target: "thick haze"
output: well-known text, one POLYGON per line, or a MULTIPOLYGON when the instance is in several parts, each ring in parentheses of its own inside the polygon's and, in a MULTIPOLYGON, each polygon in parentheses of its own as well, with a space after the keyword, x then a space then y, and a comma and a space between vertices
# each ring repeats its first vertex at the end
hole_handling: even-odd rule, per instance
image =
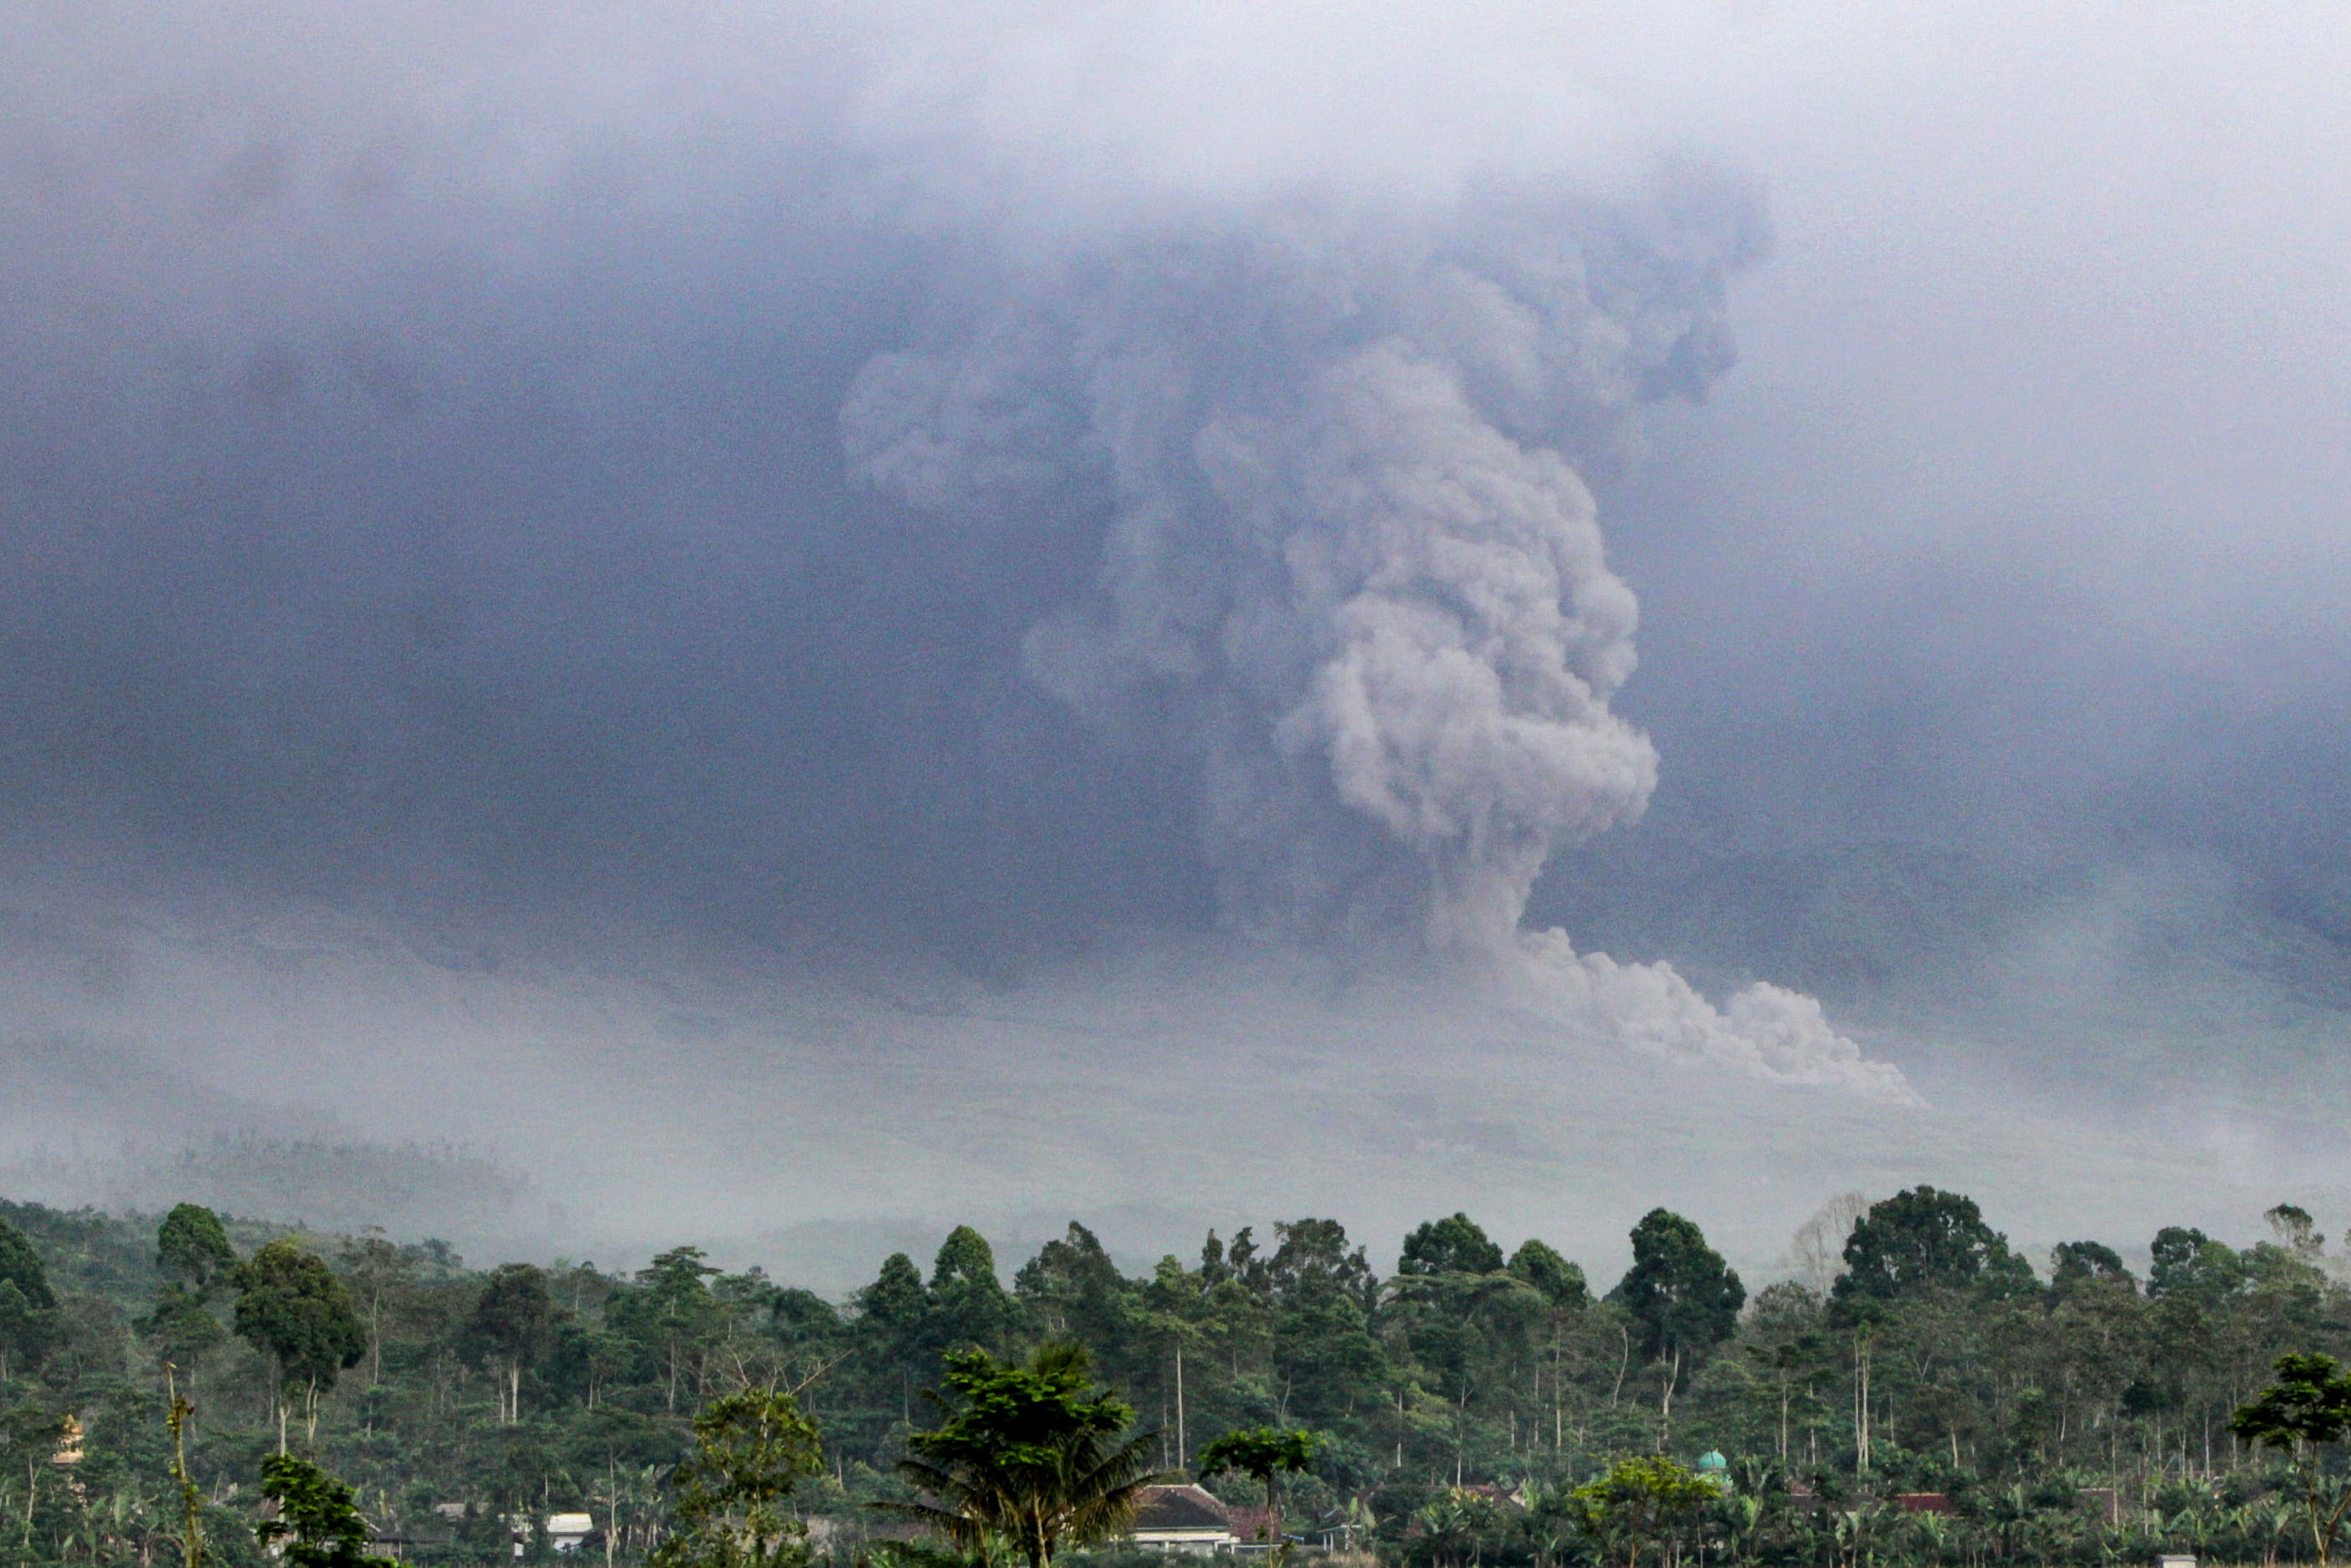
POLYGON ((1653 1199, 1683 1202, 1758 1259, 1830 1192, 1927 1176, 2006 1197, 2031 1239, 2055 1158, 2130 1242, 2168 1217, 2227 1225, 2347 1174, 2301 1103, 2341 1074, 2351 989, 2351 24, 2339 7, 1714 5, 1638 6, 406 6, 16 5, 0 18, 0 935, 17 1185, 147 1192, 110 1152, 121 1138, 470 1139, 569 1218, 479 1222, 568 1247, 993 1214, 1042 1230, 1089 1201, 1127 1216, 1134 1249, 1267 1205, 1387 1227, 1461 1206, 1603 1249, 1653 1199), (1169 1067, 1228 1132, 1115 1152, 1159 1116, 1169 1067), (2149 1126, 2184 1151, 2161 1183, 2136 1174, 2149 1126))

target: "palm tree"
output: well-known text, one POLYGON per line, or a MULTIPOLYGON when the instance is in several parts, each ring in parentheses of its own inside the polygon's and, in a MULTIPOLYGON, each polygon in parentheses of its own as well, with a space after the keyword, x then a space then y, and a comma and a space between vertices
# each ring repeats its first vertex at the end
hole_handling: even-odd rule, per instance
POLYGON ((967 1552, 984 1552, 992 1540, 1007 1541, 1032 1568, 1047 1568, 1062 1544, 1091 1545, 1128 1530, 1144 1488, 1170 1478, 1144 1468, 1156 1432, 1129 1433, 1134 1412, 1113 1395, 1092 1390, 1090 1355, 1080 1344, 1061 1343, 1040 1346, 1026 1364, 1001 1362, 979 1349, 947 1353, 946 1380, 952 1396, 925 1392, 944 1417, 938 1428, 910 1437, 911 1458, 899 1461, 898 1471, 924 1495, 925 1502, 872 1506, 920 1521, 967 1552))

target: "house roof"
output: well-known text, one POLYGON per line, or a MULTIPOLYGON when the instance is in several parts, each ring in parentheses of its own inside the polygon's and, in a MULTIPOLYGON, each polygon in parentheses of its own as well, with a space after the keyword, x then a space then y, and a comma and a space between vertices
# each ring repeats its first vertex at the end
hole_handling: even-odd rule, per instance
POLYGON ((1245 1541, 1272 1541, 1280 1535, 1280 1521, 1271 1509, 1261 1507, 1228 1507, 1227 1513, 1229 1527, 1238 1537, 1245 1541))
POLYGON ((1197 1485, 1170 1485, 1144 1488, 1133 1527, 1137 1531, 1229 1531, 1228 1511, 1211 1494, 1197 1485))

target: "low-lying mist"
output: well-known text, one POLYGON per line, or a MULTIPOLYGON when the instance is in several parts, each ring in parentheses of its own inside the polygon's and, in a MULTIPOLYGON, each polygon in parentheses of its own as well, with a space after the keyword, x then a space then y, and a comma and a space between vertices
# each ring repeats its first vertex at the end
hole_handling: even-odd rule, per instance
POLYGON ((1736 1052, 1659 998, 1671 988, 1654 971, 1626 995, 1562 988, 1555 969, 1474 972, 1405 948, 1340 955, 1220 937, 1162 938, 992 978, 821 948, 724 952, 599 923, 599 936, 511 930, 460 952, 440 934, 315 904, 259 905, 235 896, 57 904, 20 886, 13 892, 7 1183, 20 1197, 148 1207, 192 1192, 247 1214, 451 1239, 470 1254, 638 1260, 682 1240, 827 1290, 856 1284, 885 1252, 968 1220, 1015 1244, 1081 1217, 1125 1258, 1192 1251, 1204 1229, 1305 1213, 1334 1215, 1364 1237, 1395 1237, 1431 1213, 1467 1207, 1499 1234, 1541 1234, 1612 1266, 1631 1220, 1660 1202, 1698 1216, 1740 1265, 1768 1275, 1797 1225, 1833 1192, 1931 1182, 1973 1192, 2022 1244, 2091 1221, 2126 1245, 2168 1222, 2237 1230, 2283 1194, 2325 1214, 2344 1199, 2334 1151, 2294 1146, 2273 1103, 2158 1112, 2011 1082, 1919 1035, 1871 1034, 1869 1055, 1938 1089, 1924 1103, 1870 1061, 1806 1081, 1736 1052))

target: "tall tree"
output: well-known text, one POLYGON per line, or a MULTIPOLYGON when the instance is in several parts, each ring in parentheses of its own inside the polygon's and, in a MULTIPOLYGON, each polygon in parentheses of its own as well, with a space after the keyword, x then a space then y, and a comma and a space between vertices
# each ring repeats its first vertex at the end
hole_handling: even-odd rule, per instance
POLYGON ((351 1487, 308 1461, 282 1452, 264 1458, 261 1463, 261 1492, 277 1506, 277 1513, 256 1527, 256 1534, 264 1546, 275 1549, 294 1568, 392 1568, 391 1560, 366 1554, 371 1533, 358 1508, 351 1487))
POLYGON ((715 1328, 718 1314, 707 1281, 721 1270, 707 1263, 703 1249, 686 1245, 660 1253, 634 1276, 637 1289, 615 1302, 613 1315, 654 1352, 663 1372, 664 1408, 674 1411, 687 1365, 700 1366, 699 1353, 715 1328))
POLYGON ((1625 1568, 1636 1568, 1652 1546, 1661 1561, 1668 1558, 1677 1534, 1719 1496, 1712 1484, 1669 1458, 1635 1457, 1616 1460, 1604 1474, 1576 1490, 1573 1495, 1584 1512, 1587 1534, 1606 1552, 1611 1546, 1621 1552, 1625 1568))
POLYGON ((1376 1302, 1378 1285, 1363 1246, 1351 1246, 1344 1227, 1337 1220, 1310 1218, 1275 1224, 1277 1248, 1267 1262, 1267 1282, 1274 1297, 1288 1304, 1323 1303, 1343 1297, 1367 1311, 1376 1302))
POLYGON ((279 1446, 284 1452, 287 1404, 298 1393, 303 1400, 308 1437, 315 1438, 319 1396, 331 1389, 340 1370, 355 1364, 367 1351, 367 1334, 347 1290, 323 1260, 303 1249, 292 1238, 282 1238, 265 1246, 237 1269, 236 1281, 241 1291, 235 1313, 235 1333, 272 1356, 277 1370, 279 1446))
POLYGON ((137 1324, 165 1361, 188 1370, 192 1379, 206 1354, 225 1336, 225 1332, 206 1304, 210 1297, 231 1281, 238 1262, 218 1216, 212 1209, 190 1202, 175 1206, 158 1227, 155 1262, 162 1280, 152 1312, 137 1324))
POLYGON ((1747 1293, 1736 1272, 1707 1244, 1700 1228, 1687 1218, 1659 1207, 1642 1218, 1630 1233, 1635 1262, 1609 1297, 1626 1311, 1636 1327, 1638 1348, 1663 1370, 1660 1416, 1669 1416, 1673 1399, 1685 1375, 1715 1345, 1731 1333, 1747 1293))
POLYGON ((2150 1246, 2151 1260, 2147 1287, 2150 1297, 2185 1297, 2210 1309, 2242 1290, 2249 1281, 2249 1271, 2237 1251, 2194 1228, 2167 1227, 2158 1231, 2150 1246))
POLYGON ((857 1292, 853 1301, 858 1310, 852 1334, 862 1370, 873 1385, 886 1387, 901 1419, 911 1421, 914 1367, 923 1343, 930 1302, 919 1270, 908 1255, 900 1251, 885 1260, 875 1280, 857 1292))
POLYGON ((1426 1277, 1448 1274, 1489 1274, 1504 1269, 1504 1253, 1465 1212, 1420 1225, 1404 1242, 1397 1266, 1398 1277, 1426 1277))
POLYGON ((1007 1541, 1032 1568, 1047 1568, 1064 1544, 1085 1545, 1111 1539, 1129 1527, 1144 1488, 1167 1478, 1148 1471, 1144 1457, 1156 1434, 1129 1434, 1134 1412, 1113 1394, 1092 1388, 1090 1359, 1082 1346, 1056 1341, 1040 1347, 1025 1364, 1002 1362, 982 1350, 950 1351, 946 1356, 946 1395, 928 1395, 944 1416, 939 1427, 910 1436, 899 1473, 931 1502, 873 1505, 927 1524, 967 1551, 980 1551, 993 1537, 1007 1541))
POLYGON ((2051 1251, 2051 1291, 2060 1300, 2095 1281, 2115 1282, 2136 1290, 2137 1281, 2113 1249, 2094 1241, 2058 1243, 2051 1251))
POLYGON ((1128 1334, 1132 1289, 1091 1229, 1073 1220, 1063 1238, 1049 1240, 1015 1276, 1015 1292, 1046 1335, 1081 1339, 1100 1356, 1112 1357, 1128 1334))
POLYGON ((2004 1237, 1989 1227, 1972 1198, 1922 1185, 1875 1204, 1855 1225, 1843 1250, 1847 1270, 1834 1284, 1831 1298, 1839 1303, 1865 1298, 1884 1301, 1922 1291, 1984 1286, 1999 1291, 2031 1289, 2032 1282, 2030 1264, 2011 1250, 2004 1237))
POLYGON ((715 1400, 694 1420, 695 1449, 674 1472, 675 1511, 681 1528, 664 1538, 652 1558, 653 1568, 785 1568, 808 1561, 805 1523, 781 1511, 799 1480, 821 1471, 821 1450, 817 1429, 790 1394, 752 1387, 715 1400))
POLYGON ((158 1226, 155 1264, 164 1278, 204 1300, 216 1287, 228 1281, 238 1262, 219 1216, 209 1207, 193 1203, 177 1204, 158 1226))
POLYGON ((2292 1203, 2280 1203, 2264 1213, 2264 1219, 2272 1229, 2276 1244, 2298 1259, 2306 1261, 2317 1261, 2323 1255, 2325 1237, 2315 1229, 2314 1218, 2307 1211, 2292 1203))
POLYGON ((962 1224, 950 1232, 936 1254, 929 1289, 930 1304, 927 1331, 931 1344, 942 1348, 982 1348, 1001 1352, 1008 1342, 1016 1313, 1016 1303, 998 1281, 992 1247, 976 1228, 962 1224))
POLYGON ((4 1219, 0 1219, 0 1380, 9 1375, 15 1366, 33 1361, 41 1354, 57 1304, 41 1259, 24 1234, 4 1219))
POLYGON ((467 1337, 479 1354, 494 1368, 498 1381, 500 1420, 509 1424, 518 1420, 522 1374, 537 1364, 553 1337, 557 1315, 543 1270, 530 1264, 507 1264, 492 1270, 467 1322, 467 1337))
POLYGON ((2322 1449, 2343 1441, 2351 1429, 2351 1382, 2332 1356, 2314 1354, 2295 1354, 2281 1357, 2273 1364, 2278 1381, 2232 1416, 2229 1427, 2241 1438, 2291 1454, 2303 1486, 2304 1510, 2320 1568, 2327 1568, 2339 1528, 2351 1503, 2351 1480, 2328 1477, 2322 1449))
POLYGON ((1582 1267, 1569 1260, 1544 1241, 1530 1238, 1510 1256, 1507 1267, 1510 1273, 1535 1288, 1555 1308, 1579 1308, 1589 1301, 1589 1291, 1582 1267))

